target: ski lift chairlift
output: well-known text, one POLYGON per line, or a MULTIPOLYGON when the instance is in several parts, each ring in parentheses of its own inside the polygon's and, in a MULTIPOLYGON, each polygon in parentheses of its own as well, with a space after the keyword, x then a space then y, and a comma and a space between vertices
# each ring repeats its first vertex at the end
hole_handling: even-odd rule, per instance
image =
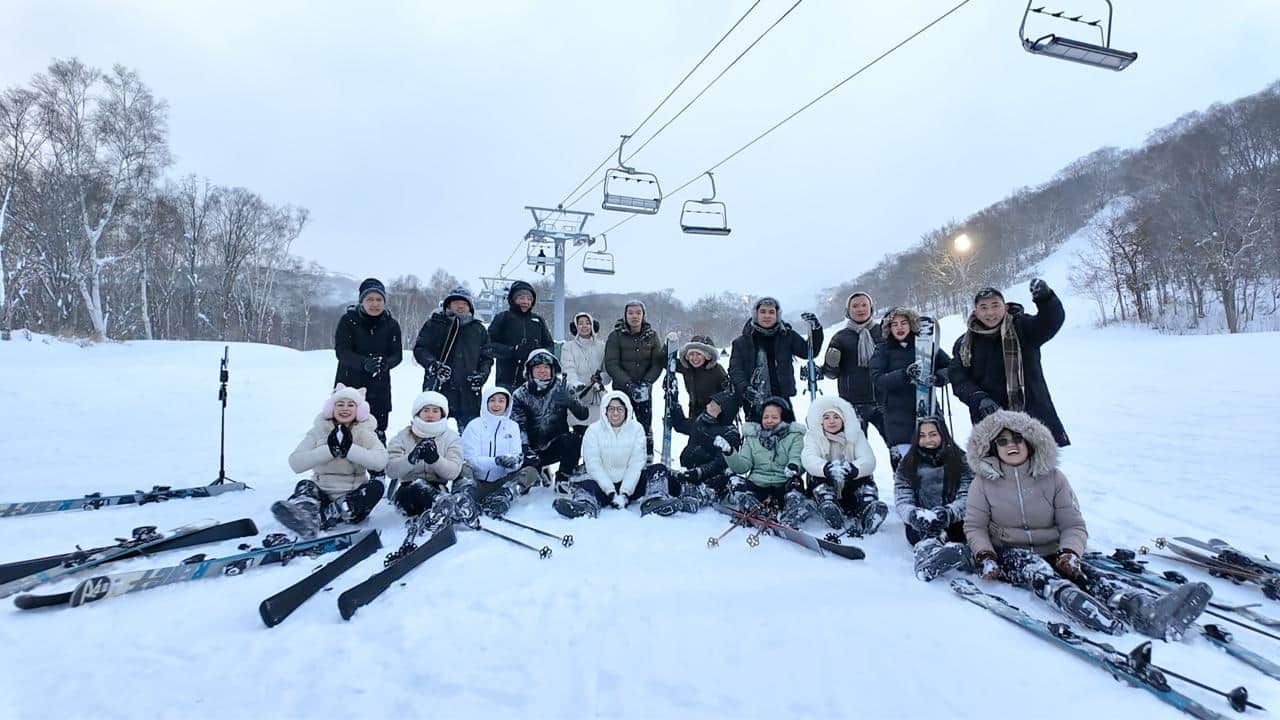
POLYGON ((584 253, 582 267, 583 273, 603 275, 615 275, 615 269, 614 256, 608 251, 607 238, 603 233, 600 237, 604 247, 599 251, 588 250, 584 253))
POLYGON ((608 210, 641 214, 656 214, 659 210, 662 198, 662 194, 658 179, 655 174, 638 171, 624 164, 622 158, 622 149, 630 135, 623 135, 618 148, 618 166, 606 171, 604 181, 602 208, 608 210))
POLYGON ((548 265, 554 266, 557 261, 556 254, 556 247, 554 241, 530 238, 527 242, 527 263, 537 271, 545 274, 548 265))
POLYGON ((680 220, 681 231, 688 234, 697 234, 721 236, 728 236, 731 231, 727 224, 727 216, 726 207, 723 202, 715 201, 716 189, 713 174, 709 171, 705 173, 711 181, 712 192, 710 197, 699 200, 687 200, 683 205, 680 220))
POLYGON ((1105 29, 1100 19, 1089 22, 1081 20, 1082 16, 1064 17, 1064 12, 1050 13, 1042 6, 1032 9, 1032 4, 1038 0, 1029 0, 1019 30, 1019 36, 1023 47, 1027 52, 1120 72, 1137 59, 1138 53, 1118 50, 1110 46, 1111 25, 1113 10, 1111 0, 1106 0, 1108 12, 1105 29), (1103 43, 1099 45, 1050 33, 1034 39, 1027 37, 1025 31, 1027 19, 1031 13, 1048 15, 1057 19, 1092 26, 1098 29, 1103 43))

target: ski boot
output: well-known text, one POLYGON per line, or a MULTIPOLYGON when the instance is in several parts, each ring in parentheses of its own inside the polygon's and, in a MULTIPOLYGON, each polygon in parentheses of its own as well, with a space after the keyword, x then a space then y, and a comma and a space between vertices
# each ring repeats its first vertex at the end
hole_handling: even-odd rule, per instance
POLYGON ((855 505, 857 518, 860 529, 862 535, 871 535, 878 531, 888 515, 888 506, 878 499, 878 492, 876 486, 870 482, 864 482, 856 491, 855 505))
POLYGON ((797 530, 813 514, 814 508, 813 503, 798 490, 789 490, 784 497, 783 508, 778 517, 779 522, 797 530))
POLYGON ((716 500, 716 496, 713 490, 704 484, 691 482, 683 485, 678 499, 680 504, 679 509, 684 512, 695 513, 704 507, 712 505, 716 500))
POLYGON ((337 508, 343 521, 355 524, 363 522, 376 506, 383 496, 384 488, 382 482, 376 479, 371 479, 354 490, 348 493, 340 500, 334 504, 337 508))
POLYGON ((1184 632, 1206 608, 1212 596, 1212 589, 1204 582, 1195 582, 1181 585, 1162 596, 1156 596, 1139 589, 1126 590, 1113 595, 1108 604, 1139 633, 1162 640, 1179 640, 1184 632))
POLYGON ((1124 623, 1113 615, 1112 611, 1102 602, 1067 580, 1057 579, 1045 582, 1041 588, 1037 588, 1039 594, 1064 613, 1090 629, 1112 635, 1119 635, 1125 632, 1124 623))
POLYGON ((927 538, 917 543, 914 548, 914 571, 917 578, 925 582, 929 582, 951 570, 959 570, 970 571, 974 570, 972 554, 967 545, 960 543, 944 543, 935 538, 927 538))
POLYGON ((813 488, 813 494, 816 501, 818 514, 832 529, 842 530, 846 527, 847 519, 837 500, 834 488, 829 483, 820 483, 813 488))
POLYGON ((567 518, 576 518, 588 516, 597 518, 600 508, 599 503, 594 493, 580 487, 574 486, 569 495, 559 497, 553 503, 553 508, 561 515, 567 518))
POLYGON ((497 488, 484 492, 479 501, 480 510, 490 517, 505 515, 508 511, 516 496, 521 490, 521 484, 516 478, 504 482, 500 482, 497 488))
POLYGON ((271 505, 272 514, 279 522, 305 539, 311 539, 317 536, 322 524, 321 514, 320 489, 313 481, 303 480, 298 483, 292 496, 287 501, 277 501, 271 505))
POLYGON ((681 500, 672 497, 669 491, 670 473, 663 465, 650 465, 642 474, 641 479, 645 486, 645 494, 641 499, 640 507, 642 516, 652 513, 665 517, 672 516, 681 509, 681 500))

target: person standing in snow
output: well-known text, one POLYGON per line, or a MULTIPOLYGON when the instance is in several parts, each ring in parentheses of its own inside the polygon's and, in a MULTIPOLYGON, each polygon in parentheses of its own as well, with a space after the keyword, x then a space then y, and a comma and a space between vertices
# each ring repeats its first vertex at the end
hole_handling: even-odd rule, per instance
POLYGON ((1179 636, 1205 608, 1213 592, 1205 583, 1186 583, 1160 598, 1134 587, 1109 574, 1086 569, 1081 562, 1087 539, 1085 522, 1072 488, 1057 466, 1058 447, 1047 425, 1025 413, 997 410, 974 426, 967 445, 967 459, 974 473, 966 501, 964 532, 978 572, 987 580, 1002 579, 1028 589, 1090 629, 1113 634, 1124 633, 1126 622, 1141 633, 1162 639, 1179 636))
POLYGON ((484 392, 481 416, 467 425, 462 437, 463 457, 466 464, 463 476, 458 482, 469 488, 484 513, 493 516, 505 515, 516 496, 525 494, 539 479, 537 468, 522 467, 523 449, 520 428, 510 417, 511 392, 501 387, 493 387, 484 392))
POLYGON ((689 403, 688 418, 697 418, 706 408, 713 395, 732 387, 725 369, 718 364, 719 353, 711 337, 704 335, 697 335, 679 349, 677 372, 682 376, 689 403))
POLYGON ((339 383, 335 387, 312 426, 289 457, 290 468, 296 473, 313 472, 312 477, 297 482, 289 500, 274 502, 270 510, 281 523, 304 538, 313 538, 320 530, 342 522, 358 523, 363 521, 375 507, 385 490, 383 483, 369 475, 383 470, 388 460, 387 450, 376 434, 377 423, 373 417, 363 389, 352 388, 339 383))
POLYGON ((613 389, 603 396, 601 417, 589 427, 583 439, 582 452, 586 472, 584 476, 577 476, 568 495, 557 498, 552 507, 563 516, 573 518, 587 516, 596 517, 602 505, 623 510, 635 496, 645 464, 645 433, 632 414, 629 394, 613 389))
POLYGON ((974 308, 969 317, 967 330, 954 344, 949 378, 956 396, 969 407, 973 424, 1001 409, 1027 412, 1049 427, 1058 446, 1068 446, 1070 442, 1050 395, 1041 363, 1041 347, 1055 336, 1065 322, 1065 311, 1061 301, 1043 280, 1037 278, 1030 281, 1030 293, 1038 311, 1036 315, 1027 315, 1019 303, 1005 303, 1002 293, 994 287, 983 288, 974 296, 974 308))
POLYGON ((540 348, 551 350, 555 345, 544 319, 533 311, 537 301, 536 292, 528 282, 516 281, 511 286, 507 294, 508 309, 500 312, 494 317, 488 328, 490 352, 498 359, 494 384, 508 388, 517 388, 523 380, 522 373, 525 368, 525 362, 532 352, 540 348))
POLYGON ((810 477, 810 494, 816 502, 818 514, 835 530, 844 530, 849 517, 853 520, 853 530, 862 535, 874 534, 888 515, 887 505, 878 499, 878 490, 873 477, 876 461, 870 446, 860 428, 855 424, 856 414, 847 401, 838 397, 818 396, 811 404, 806 417, 807 430, 802 451, 802 466, 810 477))
POLYGON ((768 501, 781 508, 778 521, 797 528, 813 513, 812 503, 804 496, 801 463, 806 430, 803 424, 797 423, 790 402, 783 397, 770 397, 763 402, 760 423, 747 422, 742 429, 743 443, 736 450, 721 443, 716 444, 726 456, 726 463, 732 475, 729 485, 729 504, 743 513, 752 513, 760 503, 768 501))
POLYGON ((953 441, 944 422, 939 418, 924 418, 919 421, 913 442, 896 469, 894 484, 895 507, 904 524, 906 537, 914 549, 916 577, 928 581, 951 569, 972 570, 971 556, 967 548, 963 527, 966 501, 973 475, 963 452, 953 441))
POLYGON ((388 447, 387 475, 400 484, 393 496, 393 503, 407 516, 417 516, 431 508, 439 496, 452 492, 452 483, 460 477, 463 467, 462 439, 448 424, 449 402, 442 393, 435 391, 424 391, 415 398, 410 424, 393 437, 388 447))
MULTIPOLYGON (((788 400, 796 395, 796 383, 793 358, 807 359, 809 343, 787 323, 781 320, 780 305, 776 299, 765 296, 756 301, 753 308, 753 317, 745 324, 741 335, 732 341, 728 374, 748 420, 759 423, 765 400, 774 397, 780 397, 788 400)), ((822 328, 815 315, 806 312, 800 316, 808 325, 815 349, 821 346, 824 337, 822 328)))
POLYGON ((566 482, 579 463, 582 440, 570 431, 567 418, 570 413, 579 419, 589 417, 589 411, 568 389, 560 375, 560 363, 549 350, 536 349, 527 357, 524 373, 528 379, 514 393, 511 416, 521 430, 524 458, 522 464, 540 470, 554 463, 559 463, 555 476, 556 482, 566 482))
POLYGON ((390 371, 402 361, 401 327, 386 308, 386 289, 377 278, 368 278, 359 285, 359 303, 348 307, 336 328, 334 346, 338 364, 334 383, 348 386, 365 388, 370 411, 377 424, 377 435, 385 446, 388 417, 392 409, 390 371))
POLYGON ((483 324, 475 317, 473 297, 465 287, 456 287, 443 299, 440 310, 433 313, 419 331, 413 350, 414 358, 424 370, 423 390, 436 390, 448 399, 459 432, 463 431, 468 423, 480 414, 480 394, 494 361, 483 351, 489 340, 489 335, 483 324))
POLYGON ((629 394, 636 421, 644 430, 646 438, 646 460, 652 462, 654 448, 652 422, 652 386, 659 378, 664 368, 666 359, 663 341, 646 319, 646 308, 643 302, 633 299, 624 305, 624 316, 617 321, 606 342, 605 355, 605 368, 615 387, 629 394))
POLYGON ((857 414, 862 432, 866 435, 869 424, 875 427, 886 444, 890 444, 885 433, 882 405, 871 379, 870 365, 877 346, 882 340, 880 324, 873 318, 874 304, 869 293, 859 291, 851 294, 846 301, 846 326, 835 333, 828 346, 823 360, 822 371, 826 378, 836 379, 839 396, 848 402, 857 414))
POLYGON ((561 351, 561 362, 570 393, 579 399, 590 410, 586 420, 580 420, 570 414, 568 419, 571 430, 581 440, 587 428, 599 418, 599 403, 611 380, 604 368, 605 342, 598 337, 599 324, 589 313, 581 312, 575 314, 569 328, 572 339, 563 344, 561 351))
POLYGON ((882 401, 884 423, 883 432, 890 451, 891 463, 895 471, 902 456, 910 447, 915 433, 917 401, 916 394, 918 386, 939 387, 946 385, 951 358, 940 348, 936 348, 933 359, 933 373, 923 377, 916 355, 915 340, 920 328, 920 315, 910 308, 896 307, 882 321, 883 342, 878 346, 871 360, 870 373, 878 396, 882 401))

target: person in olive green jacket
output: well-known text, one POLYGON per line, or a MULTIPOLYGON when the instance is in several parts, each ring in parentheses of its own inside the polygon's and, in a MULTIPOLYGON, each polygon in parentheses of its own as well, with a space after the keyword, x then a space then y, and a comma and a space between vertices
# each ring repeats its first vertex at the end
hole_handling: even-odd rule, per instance
POLYGON ((715 443, 726 455, 726 464, 734 475, 730 480, 729 504, 743 512, 750 512, 763 502, 771 502, 782 509, 777 519, 793 527, 799 527, 813 512, 813 505, 803 494, 801 459, 806 429, 802 423, 798 423, 788 400, 775 396, 766 400, 762 406, 760 423, 744 423, 742 445, 735 452, 724 438, 716 438, 715 443))
POLYGON ((625 392, 630 398, 636 418, 646 433, 646 462, 652 462, 654 450, 652 422, 653 409, 651 396, 652 386, 659 378, 664 368, 666 359, 663 340, 646 319, 645 303, 633 299, 624 306, 624 317, 618 320, 606 341, 604 362, 605 370, 613 384, 613 389, 625 392))

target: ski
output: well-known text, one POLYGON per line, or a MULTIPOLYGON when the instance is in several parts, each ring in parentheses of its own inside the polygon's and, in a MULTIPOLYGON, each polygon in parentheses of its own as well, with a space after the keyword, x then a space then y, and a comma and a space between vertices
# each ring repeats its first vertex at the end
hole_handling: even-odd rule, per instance
POLYGON ((88 578, 80 582, 72 591, 47 595, 19 595, 14 604, 22 610, 61 605, 79 606, 113 597, 172 584, 227 575, 238 575, 250 569, 263 565, 286 563, 298 556, 314 556, 347 548, 354 542, 354 537, 363 531, 353 530, 344 533, 295 542, 283 536, 268 536, 264 541, 264 546, 226 557, 209 559, 200 554, 172 566, 104 575, 88 578), (271 542, 272 537, 282 537, 282 542, 271 542))
MULTIPOLYGON (((1170 570, 1157 574, 1141 562, 1135 560, 1136 554, 1133 550, 1118 549, 1110 556, 1095 552, 1086 553, 1083 559, 1087 565, 1140 582, 1152 588, 1163 591, 1171 590, 1189 580, 1179 572, 1170 570)), ((1275 618, 1254 610, 1257 604, 1241 605, 1233 605, 1210 599, 1209 606, 1215 609, 1231 612, 1260 624, 1274 628, 1280 628, 1280 618, 1275 618)), ((1259 630, 1211 611, 1206 612, 1229 622, 1237 623, 1253 631, 1259 630)))
MULTIPOLYGON (((114 560, 137 555, 149 555, 169 550, 256 535, 259 531, 252 519, 245 518, 240 520, 221 524, 193 533, 172 538, 145 549, 135 549, 134 553, 115 557, 114 560)), ((91 556, 108 551, 117 546, 112 545, 37 558, 0 564, 0 583, 6 583, 45 570, 62 565, 72 565, 80 563, 91 556)))
POLYGON ((109 547, 100 552, 89 554, 71 564, 60 565, 36 572, 0 585, 0 598, 27 591, 41 584, 51 582, 72 574, 93 568, 110 561, 143 553, 162 543, 214 527, 217 523, 213 520, 202 520, 163 533, 157 532, 154 525, 135 528, 131 538, 119 539, 117 544, 109 547))
POLYGON ((457 539, 451 524, 436 532, 424 545, 410 548, 416 533, 412 529, 401 550, 388 555, 385 568, 340 595, 337 602, 340 613, 344 620, 349 620, 359 608, 369 604, 394 583, 413 569, 441 551, 455 544, 457 539))
MULTIPOLYGON (((934 374, 933 361, 936 353, 937 343, 934 320, 927 316, 919 316, 919 329, 914 342, 916 363, 919 369, 919 377, 929 378, 934 374)), ((935 416, 935 402, 932 384, 928 385, 916 384, 916 419, 935 416)))
MULTIPOLYGON (((1176 556, 1158 555, 1154 556, 1177 560, 1201 568, 1212 576, 1227 579, 1237 584, 1251 582, 1258 585, 1265 596, 1273 600, 1280 601, 1280 574, 1259 571, 1252 569, 1244 569, 1222 561, 1216 557, 1183 547, 1175 542, 1160 538, 1155 538, 1155 547, 1173 552, 1176 556)), ((1139 547, 1138 554, 1151 554, 1147 547, 1139 547)))
POLYGON ((663 430, 661 452, 661 463, 667 467, 671 467, 672 440, 672 422, 671 407, 672 403, 678 402, 677 374, 678 352, 678 335, 673 332, 667 335, 665 343, 666 359, 666 372, 663 379, 664 397, 663 430))
POLYGON ((1272 561, 1265 555, 1261 558, 1239 550, 1222 539, 1213 538, 1206 542, 1186 537, 1174 537, 1172 540, 1213 553, 1218 561, 1237 566, 1242 569, 1265 573, 1280 574, 1280 565, 1272 561))
POLYGON ((825 540, 780 523, 770 517, 745 514, 723 503, 714 505, 717 510, 742 522, 751 524, 762 532, 767 531, 771 534, 783 538, 822 555, 828 552, 847 559, 865 559, 865 553, 859 547, 825 540))
POLYGON ((804 368, 804 374, 807 385, 807 390, 811 403, 821 391, 818 386, 819 372, 815 359, 815 355, 818 349, 814 346, 813 331, 811 327, 808 335, 807 342, 807 355, 806 364, 804 368))
POLYGON ((123 505, 139 505, 176 499, 213 497, 227 492, 245 490, 247 485, 237 482, 224 482, 226 483, 175 489, 168 486, 155 486, 149 491, 137 490, 132 493, 106 496, 95 492, 80 498, 0 504, 0 517, 6 517, 76 510, 92 510, 110 506, 123 505))
POLYGON ((1197 626, 1201 634, 1206 640, 1220 648, 1233 657, 1251 666, 1272 678, 1280 680, 1280 666, 1268 659, 1238 644, 1234 639, 1231 633, 1213 624, 1197 626))
MULTIPOLYGON (((1164 702, 1196 718, 1203 720, 1219 720, 1225 717, 1170 687, 1164 673, 1153 666, 1135 660, 1134 654, 1125 655, 1108 645, 1094 644, 1071 630, 1070 626, 1060 623, 1051 623, 1032 617, 997 595, 986 593, 969 580, 961 578, 952 580, 951 587, 961 597, 1001 618, 1051 641, 1108 672, 1114 677, 1146 690, 1164 702)), ((1142 645, 1150 647, 1149 642, 1142 645)))
POLYGON ((378 530, 369 530, 341 555, 302 579, 261 602, 259 606, 259 613, 267 627, 273 627, 279 624, 306 601, 346 571, 354 567, 382 547, 378 530))

